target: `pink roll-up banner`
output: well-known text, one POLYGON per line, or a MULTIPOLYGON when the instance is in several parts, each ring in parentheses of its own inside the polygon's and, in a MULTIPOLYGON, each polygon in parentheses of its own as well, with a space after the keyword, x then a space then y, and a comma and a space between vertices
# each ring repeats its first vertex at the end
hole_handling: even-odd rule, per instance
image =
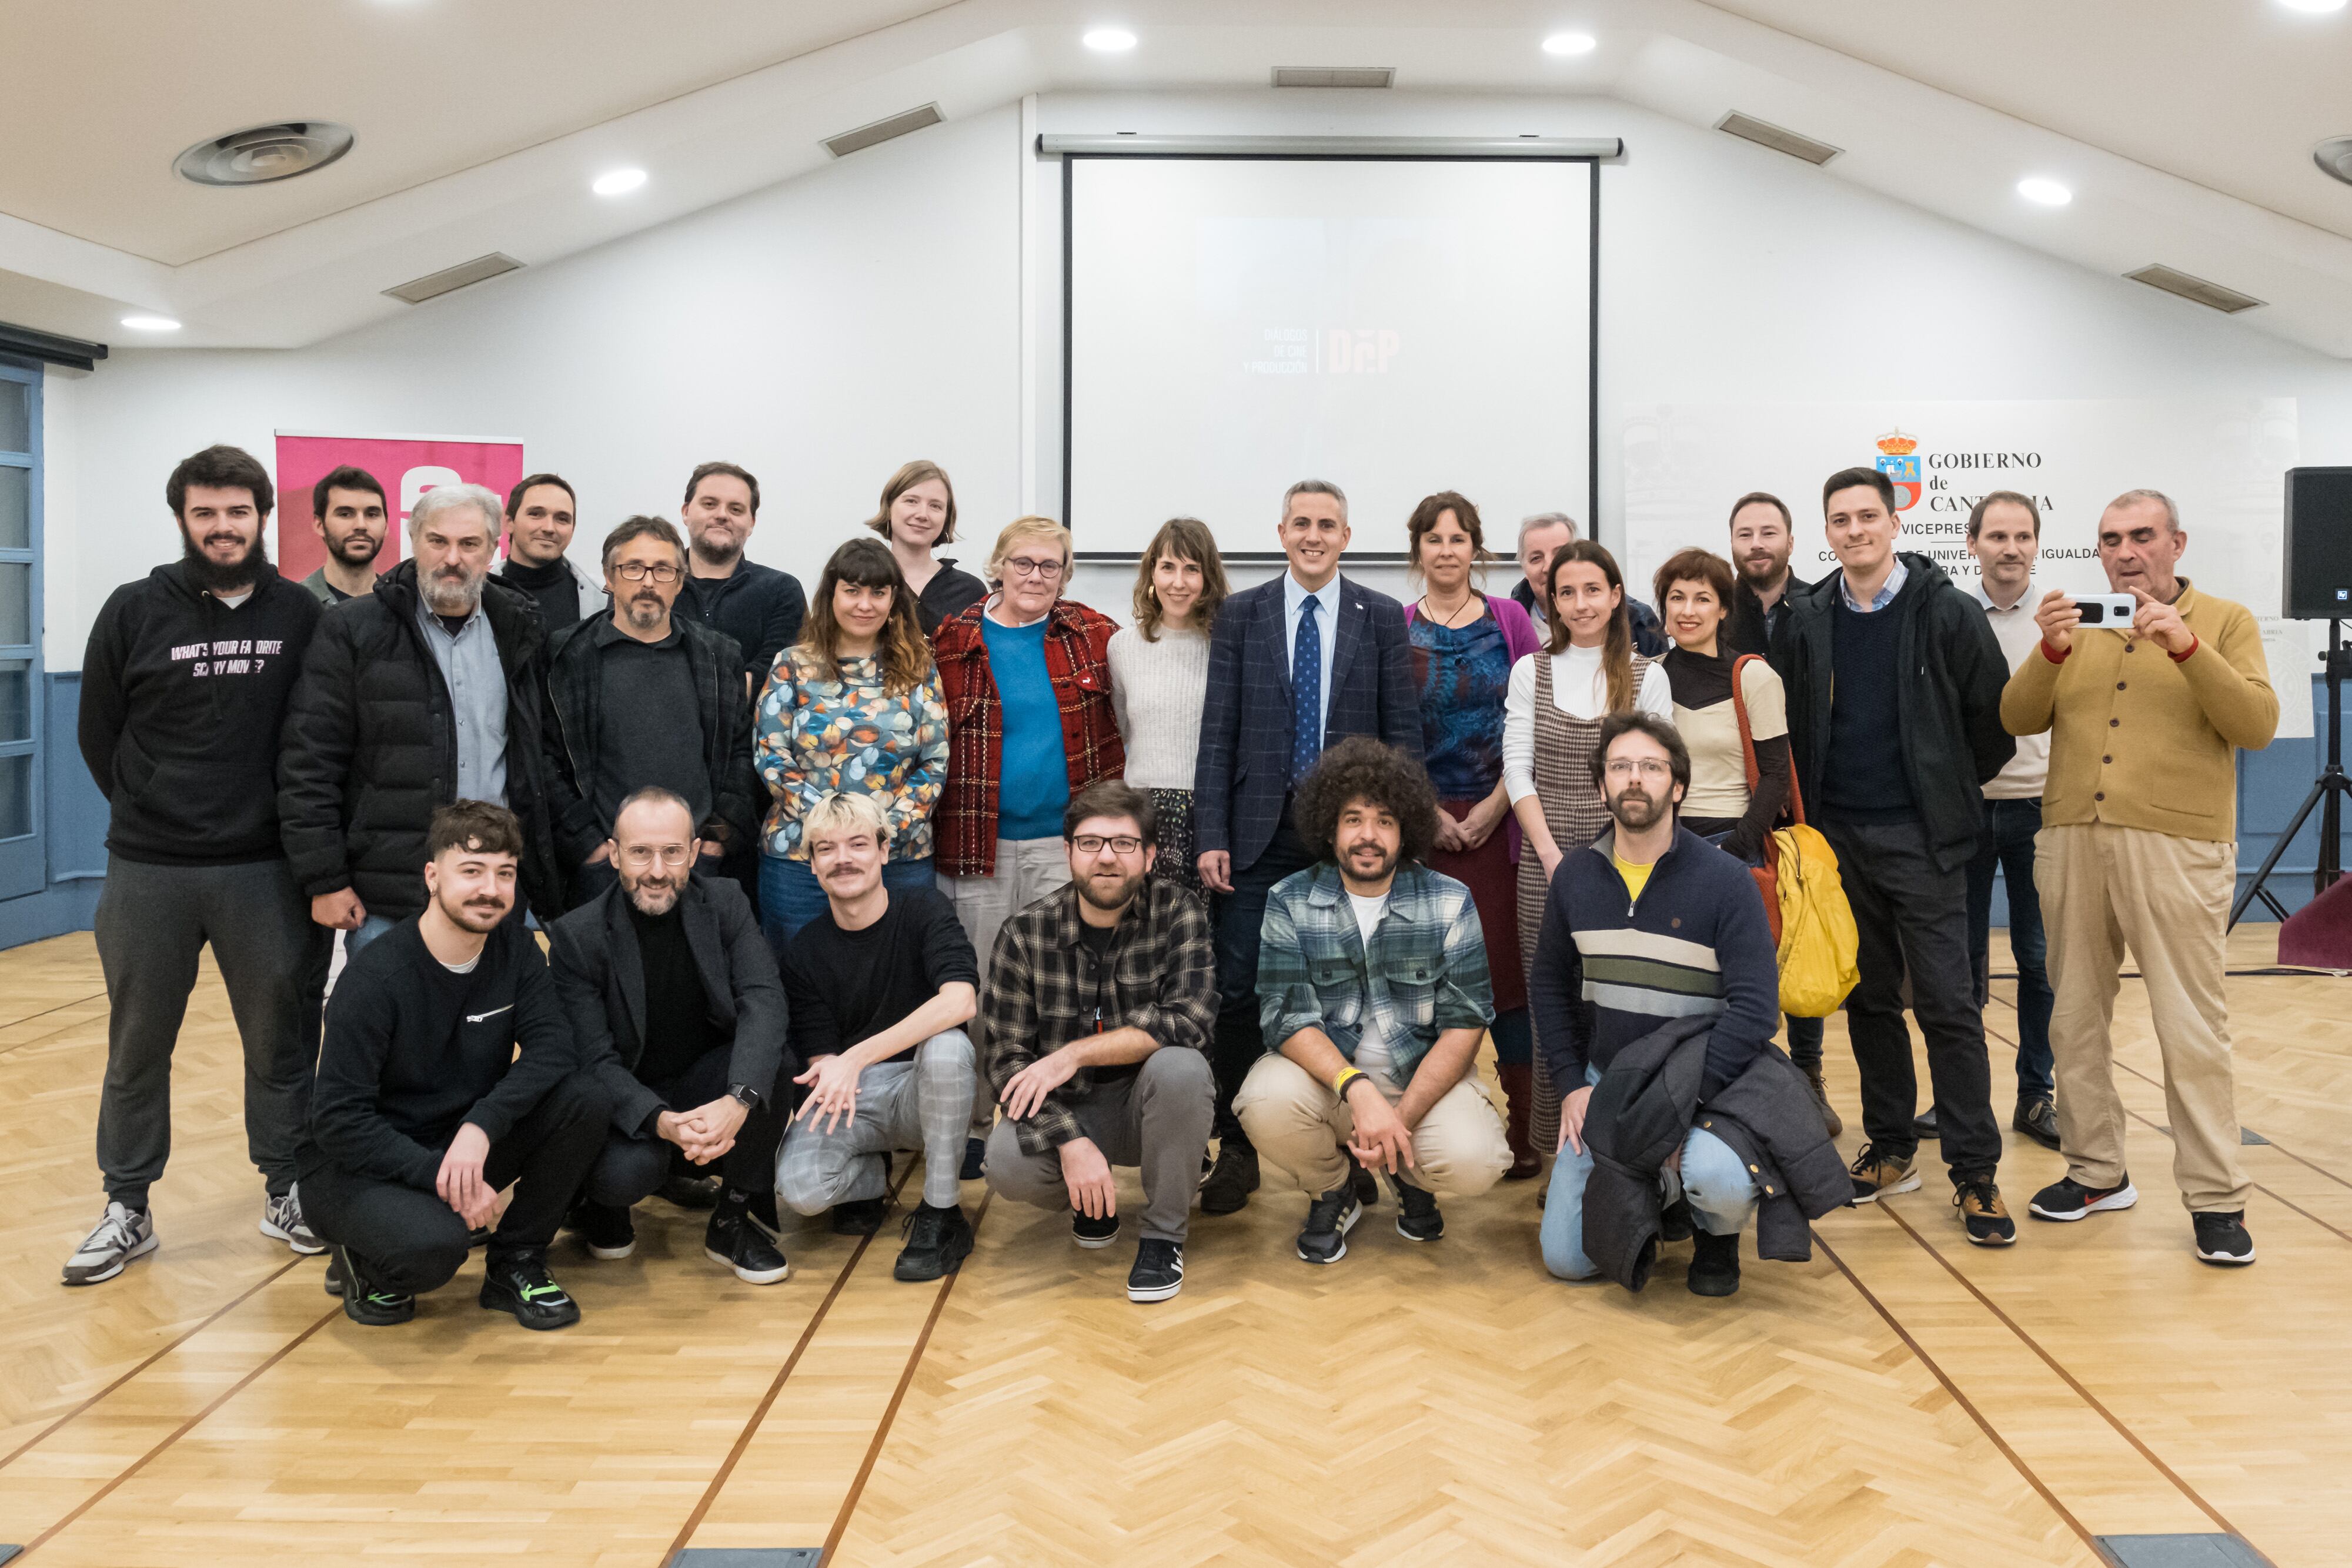
POLYGON ((465 483, 483 485, 502 500, 525 472, 522 442, 518 438, 351 435, 279 432, 276 434, 277 534, 275 544, 277 568, 281 574, 299 580, 325 561, 325 547, 313 524, 310 491, 319 479, 345 464, 367 471, 383 486, 389 512, 387 538, 374 563, 380 574, 410 554, 405 521, 420 496, 437 486, 465 483))

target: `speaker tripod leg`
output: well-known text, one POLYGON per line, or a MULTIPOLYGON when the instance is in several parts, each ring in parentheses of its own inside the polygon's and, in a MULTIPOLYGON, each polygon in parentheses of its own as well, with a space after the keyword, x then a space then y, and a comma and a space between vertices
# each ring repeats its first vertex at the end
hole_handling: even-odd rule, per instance
MULTIPOLYGON (((2233 904, 2225 931, 2234 928, 2257 895, 2283 920, 2284 910, 2263 888, 2268 877, 2314 809, 2336 790, 2352 788, 2342 772, 2332 770, 2316 780, 2284 831, 2278 836, 2272 848, 2233 904)), ((2322 855, 2326 855, 2327 847, 2323 845, 2322 855)))

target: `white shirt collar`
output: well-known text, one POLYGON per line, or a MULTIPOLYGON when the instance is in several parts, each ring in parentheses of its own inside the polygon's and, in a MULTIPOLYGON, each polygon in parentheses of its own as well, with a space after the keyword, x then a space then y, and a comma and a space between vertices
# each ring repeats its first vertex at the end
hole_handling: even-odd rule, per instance
POLYGON ((2035 585, 2031 577, 2016 603, 2006 609, 1995 604, 1984 591, 1982 580, 1980 575, 1970 586, 1969 591, 1990 614, 2005 615, 2032 612, 2036 601, 2035 585))

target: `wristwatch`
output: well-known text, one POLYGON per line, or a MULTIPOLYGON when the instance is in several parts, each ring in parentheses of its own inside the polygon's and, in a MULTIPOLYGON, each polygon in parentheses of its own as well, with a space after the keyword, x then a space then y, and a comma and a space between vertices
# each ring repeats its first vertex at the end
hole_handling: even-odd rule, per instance
POLYGON ((745 1084, 735 1084, 729 1087, 728 1093, 750 1111, 755 1111, 761 1108, 764 1099, 759 1092, 745 1084))

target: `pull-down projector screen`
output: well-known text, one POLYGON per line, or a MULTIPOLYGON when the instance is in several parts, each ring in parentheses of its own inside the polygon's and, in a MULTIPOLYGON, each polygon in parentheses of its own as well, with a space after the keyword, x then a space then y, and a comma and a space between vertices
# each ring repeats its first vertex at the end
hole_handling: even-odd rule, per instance
POLYGON ((1591 522, 1594 164, 1582 162, 1073 156, 1067 171, 1066 515, 1083 557, 1134 556, 1171 515, 1203 518, 1230 555, 1274 556, 1281 493, 1299 477, 1328 478, 1348 493, 1355 555, 1402 559, 1411 508, 1427 493, 1457 489, 1481 509, 1490 547, 1507 556, 1519 517, 1556 509, 1591 522))

